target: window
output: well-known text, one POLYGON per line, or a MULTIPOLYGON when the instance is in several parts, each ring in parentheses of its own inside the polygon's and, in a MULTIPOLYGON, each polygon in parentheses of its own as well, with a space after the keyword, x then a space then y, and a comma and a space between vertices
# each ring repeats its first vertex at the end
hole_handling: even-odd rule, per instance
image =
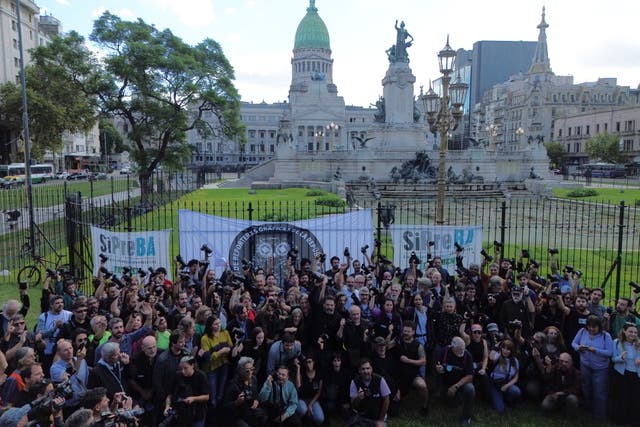
POLYGON ((562 129, 559 129, 558 132, 558 137, 562 137, 562 129))
POLYGON ((616 122, 616 132, 620 132, 620 122, 616 122))
POLYGON ((633 139, 625 139, 623 142, 623 151, 633 151, 633 139))
POLYGON ((16 49, 18 49, 18 43, 17 39, 13 39, 13 47, 16 49))
POLYGON ((580 142, 576 142, 575 145, 575 151, 576 153, 580 153, 581 151, 581 144, 580 142))
POLYGON ((260 131, 260 138, 264 138, 265 136, 265 131, 260 131))
POLYGON ((568 128, 568 132, 567 136, 570 137, 572 135, 571 130, 572 132, 572 128, 570 127, 568 128))
POLYGON ((14 58, 14 65, 15 67, 19 67, 19 60, 18 58, 14 58))
POLYGON ((599 133, 600 131, 600 124, 596 124, 596 133, 599 133))
POLYGON ((249 130, 249 137, 251 138, 255 138, 256 132, 255 130, 249 130))
POLYGON ((590 135, 590 125, 586 125, 586 135, 590 135))
POLYGON ((251 144, 250 147, 250 151, 251 153, 255 153, 256 149, 256 148, 255 144, 251 144))
POLYGON ((16 21, 13 21, 12 19, 11 27, 12 25, 12 30, 15 31, 17 31, 17 26, 16 21))
POLYGON ((298 136, 301 137, 304 135, 304 126, 299 126, 298 129, 298 136))
POLYGON ((604 132, 607 132, 608 130, 608 123, 604 123, 604 132))

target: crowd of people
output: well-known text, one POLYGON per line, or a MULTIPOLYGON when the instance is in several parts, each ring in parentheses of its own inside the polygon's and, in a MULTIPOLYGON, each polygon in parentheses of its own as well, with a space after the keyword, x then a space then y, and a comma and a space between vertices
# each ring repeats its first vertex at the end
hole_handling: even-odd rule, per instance
POLYGON ((50 271, 42 289, 37 325, 26 325, 25 318, 31 307, 28 289, 19 289, 19 299, 5 301, 0 317, 1 427, 30 425, 75 427, 96 425, 187 426, 340 425, 381 427, 408 404, 427 421, 432 406, 447 406, 451 424, 472 424, 476 402, 490 405, 498 414, 512 410, 525 398, 553 417, 572 417, 587 410, 595 420, 609 419, 618 425, 640 425, 632 404, 640 389, 640 320, 634 310, 640 287, 634 287, 633 299, 619 298, 611 308, 605 307, 605 290, 585 284, 581 272, 568 265, 559 270, 556 249, 550 249, 549 274, 543 278, 540 265, 523 250, 517 260, 503 257, 501 243, 495 242, 492 257, 484 250, 482 264, 465 264, 463 248, 456 244, 456 274, 449 273, 438 256, 431 256, 432 242, 428 242, 426 263, 413 254, 405 268, 396 268, 387 259, 362 247, 362 262, 348 253, 331 257, 326 268, 324 253, 312 259, 299 258, 296 249, 290 250, 284 270, 276 276, 271 265, 259 267, 244 259, 241 271, 225 270, 219 279, 207 260, 210 250, 203 244, 203 259, 186 262, 177 256, 175 282, 168 279, 165 267, 112 274, 106 267, 109 258, 100 254, 101 267, 87 296, 80 291, 78 281, 61 271, 50 271))

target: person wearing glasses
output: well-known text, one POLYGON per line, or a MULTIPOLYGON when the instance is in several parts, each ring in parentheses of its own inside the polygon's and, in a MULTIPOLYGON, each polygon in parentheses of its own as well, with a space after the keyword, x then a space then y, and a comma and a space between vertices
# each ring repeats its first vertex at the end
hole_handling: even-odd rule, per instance
POLYGON ((243 356, 238 360, 236 372, 226 389, 222 404, 224 409, 222 412, 223 416, 226 415, 225 422, 229 425, 236 427, 253 427, 265 425, 268 419, 266 412, 259 404, 258 397, 259 388, 255 374, 255 367, 254 360, 250 357, 243 356))
POLYGON ((71 339, 75 330, 80 328, 87 330, 91 330, 90 320, 88 314, 88 308, 86 298, 82 297, 75 301, 72 305, 71 310, 72 314, 70 320, 63 325, 60 338, 71 339))

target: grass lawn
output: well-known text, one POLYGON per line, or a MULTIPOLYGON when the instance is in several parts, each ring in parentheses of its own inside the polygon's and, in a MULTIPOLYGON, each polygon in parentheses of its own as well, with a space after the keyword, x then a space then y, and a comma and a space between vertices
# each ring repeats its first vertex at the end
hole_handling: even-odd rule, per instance
MULTIPOLYGON (((66 182, 66 191, 69 193, 81 193, 86 197, 94 197, 127 190, 127 179, 113 179, 88 182, 90 181, 76 181, 66 182)), ((48 184, 35 184, 32 188, 33 205, 37 208, 59 205, 64 203, 65 186, 65 182, 61 181, 55 181, 48 184)), ((27 204, 26 195, 26 187, 19 188, 0 190, 0 210, 22 208, 26 208, 27 204)), ((137 180, 129 179, 129 185, 133 188, 138 186, 137 180)))
POLYGON ((634 188, 633 189, 611 188, 585 187, 585 189, 595 190, 598 194, 594 196, 577 198, 566 195, 575 189, 559 188, 553 188, 553 194, 555 197, 574 200, 618 204, 623 200, 627 206, 635 206, 636 201, 640 201, 640 189, 634 188))

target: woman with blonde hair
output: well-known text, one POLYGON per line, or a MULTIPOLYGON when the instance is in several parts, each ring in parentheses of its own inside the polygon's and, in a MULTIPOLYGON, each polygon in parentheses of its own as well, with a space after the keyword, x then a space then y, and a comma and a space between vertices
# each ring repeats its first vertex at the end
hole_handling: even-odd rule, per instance
POLYGON ((612 373, 611 382, 612 404, 612 417, 616 425, 637 425, 637 414, 635 408, 636 398, 640 392, 640 341, 638 338, 638 327, 633 323, 625 323, 621 330, 618 338, 614 340, 614 349, 612 360, 614 369, 612 373))

